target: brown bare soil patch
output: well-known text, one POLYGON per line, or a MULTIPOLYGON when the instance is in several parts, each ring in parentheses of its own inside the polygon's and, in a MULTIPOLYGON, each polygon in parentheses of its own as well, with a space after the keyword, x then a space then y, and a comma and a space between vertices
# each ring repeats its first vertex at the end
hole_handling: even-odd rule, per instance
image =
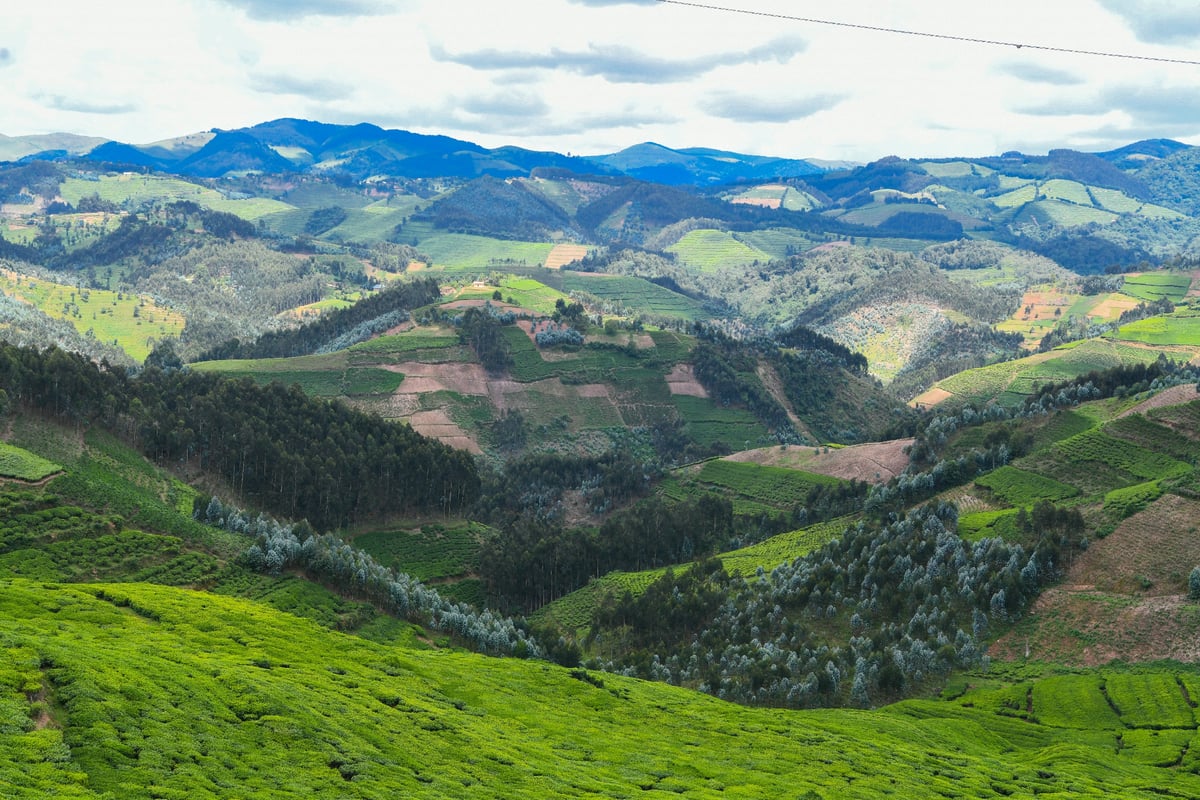
POLYGON ((782 203, 782 198, 763 198, 737 197, 728 201, 733 204, 743 204, 774 209, 780 208, 782 203))
POLYGON ((914 408, 922 410, 932 408, 950 398, 954 396, 950 391, 937 387, 933 387, 922 393, 909 402, 908 405, 914 408))
POLYGON ((1053 319, 1057 316, 1061 317, 1064 310, 1070 306, 1074 298, 1063 293, 1051 290, 1029 290, 1024 295, 1019 308, 1013 318, 1019 321, 1032 321, 1053 319))
POLYGON ((692 365, 688 364, 678 364, 665 376, 671 394, 705 398, 709 396, 706 389, 696 379, 692 365))
POLYGON ((402 373, 405 377, 395 394, 412 394, 443 390, 448 390, 467 395, 483 396, 488 394, 489 376, 480 364, 461 363, 424 364, 419 362, 402 362, 397 364, 383 366, 387 370, 402 373))
POLYGON ((567 264, 583 258, 587 253, 587 246, 575 244, 559 244, 554 246, 547 256, 544 266, 550 269, 560 269, 567 264))
POLYGON ((770 365, 763 363, 756 368, 756 373, 769 393, 785 411, 790 422, 797 432, 808 437, 813 440, 818 440, 796 414, 784 390, 783 383, 775 369, 770 365))
POLYGON ((1200 605, 1185 598, 1187 575, 1200 560, 1200 537, 1196 533, 1200 518, 1200 502, 1168 494, 1147 509, 1126 519, 1114 532, 1094 544, 1070 565, 1063 583, 1042 593, 1027 618, 989 648, 994 657, 1023 659, 1027 645, 1030 658, 1085 665, 1102 664, 1112 660, 1141 661, 1164 659, 1200 661, 1200 605))
POLYGON ((1139 598, 1090 591, 1085 587, 1055 587, 1043 592, 1028 618, 989 647, 991 657, 1007 660, 1031 659, 1085 666, 1099 666, 1113 661, 1140 662, 1167 659, 1194 662, 1200 659, 1200 606, 1180 595, 1139 598))
POLYGON ((851 247, 850 242, 839 240, 818 245, 811 249, 810 252, 815 253, 843 247, 851 247))
POLYGON ((1165 495, 1146 509, 1124 520, 1113 533, 1094 543, 1078 559, 1068 572, 1068 583, 1093 585, 1102 591, 1156 596, 1186 592, 1187 575, 1193 566, 1200 563, 1200 537, 1197 532, 1200 521, 1200 502, 1173 495, 1165 495))
POLYGON ((914 442, 911 438, 891 441, 848 446, 818 453, 816 448, 807 446, 773 447, 744 451, 728 456, 728 460, 799 469, 849 480, 859 480, 871 483, 884 482, 894 477, 908 465, 909 457, 903 450, 914 442))
POLYGON ((1114 321, 1125 311, 1135 308, 1140 301, 1134 298, 1114 293, 1098 303, 1092 309, 1089 316, 1114 321))
POLYGON ((474 454, 481 454, 482 450, 476 442, 460 427, 449 418, 445 411, 438 409, 418 412, 410 417, 408 421, 414 430, 423 435, 437 439, 454 448, 465 450, 474 454))
POLYGON ((421 271, 427 269, 427 265, 423 262, 417 261, 412 261, 407 265, 406 272, 414 272, 421 271))
POLYGON ((1194 384, 1184 384, 1166 389, 1118 415, 1118 418, 1134 414, 1143 414, 1151 409, 1181 404, 1200 399, 1200 395, 1194 384))

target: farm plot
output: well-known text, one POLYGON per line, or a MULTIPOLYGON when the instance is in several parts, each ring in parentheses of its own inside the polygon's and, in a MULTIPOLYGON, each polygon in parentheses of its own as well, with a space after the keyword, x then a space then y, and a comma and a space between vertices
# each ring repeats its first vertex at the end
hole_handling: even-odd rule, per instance
POLYGON ((723 489, 733 494, 780 509, 789 509, 804 500, 810 490, 818 486, 833 486, 844 483, 838 479, 819 474, 784 468, 765 466, 749 462, 738 462, 721 459, 706 461, 695 478, 699 483, 723 489))
POLYGON ((1108 676, 1104 683, 1108 699, 1119 710, 1122 722, 1132 728, 1168 729, 1174 728, 1195 729, 1196 723, 1192 708, 1188 703, 1174 675, 1166 673, 1132 674, 1115 673, 1108 676))
POLYGON ((1016 526, 1017 511, 1013 509, 984 510, 961 514, 958 520, 958 533, 965 540, 974 542, 984 538, 996 537, 1009 541, 1019 541, 1024 535, 1016 526))
POLYGON ((373 531, 355 536, 353 541, 356 546, 373 556, 378 562, 397 571, 407 573, 423 581, 460 576, 474 570, 477 565, 481 537, 486 529, 473 523, 445 525, 435 523, 423 526, 417 530, 391 530, 373 531))
POLYGON ((975 480, 975 484, 988 489, 995 495, 1013 506, 1031 506, 1039 501, 1056 501, 1075 496, 1079 493, 1078 489, 1049 477, 1007 465, 975 480))
POLYGON ((740 241, 729 232, 712 229, 699 229, 688 232, 676 243, 666 248, 668 252, 675 254, 680 261, 703 272, 718 271, 725 268, 760 261, 767 261, 771 258, 770 254, 757 249, 740 241))
POLYGON ((603 304, 607 304, 612 310, 604 313, 656 316, 692 320, 707 319, 710 315, 699 301, 639 277, 579 273, 568 271, 563 274, 563 290, 569 292, 583 292, 596 298, 603 304))
POLYGON ((1103 464, 1143 480, 1165 479, 1188 474, 1192 468, 1187 464, 1176 460, 1167 455, 1143 448, 1123 439, 1117 439, 1095 428, 1059 442, 1052 447, 1073 464, 1103 464))
POLYGON ((35 482, 62 471, 62 466, 24 449, 4 442, 0 442, 0 477, 35 482))
POLYGON ((1179 432, 1168 427, 1157 423, 1140 414, 1128 414, 1104 425, 1104 430, 1108 435, 1129 441, 1141 447, 1163 453, 1179 460, 1190 462, 1200 458, 1200 442, 1181 436, 1179 432))
POLYGON ((1052 382, 1069 380, 1094 370, 1102 370, 1117 366, 1139 363, 1148 364, 1158 358, 1158 350, 1101 339, 1091 339, 1082 342, 1020 359, 965 371, 939 382, 935 387, 950 392, 958 401, 984 403, 994 399, 1006 406, 1016 406, 1037 387, 1052 382))
POLYGON ((1066 675, 1047 678, 1037 682, 1033 687, 1031 696, 1034 716, 1040 723, 1055 727, 1095 731, 1100 730, 1123 730, 1125 726, 1106 698, 1102 678, 1097 675, 1066 675))
POLYGON ((536 624, 553 624, 565 630, 581 631, 589 627, 595 609, 605 596, 620 598, 627 592, 637 598, 654 582, 665 574, 665 568, 634 573, 622 572, 611 572, 579 589, 544 606, 530 615, 530 620, 536 624))
POLYGON ((850 518, 841 518, 780 534, 753 545, 718 555, 728 573, 745 577, 753 576, 760 566, 768 573, 778 565, 792 561, 822 547, 827 543, 839 537, 851 523, 850 518))
POLYGON ((1073 583, 1096 586, 1099 590, 1152 595, 1181 594, 1186 591, 1188 574, 1193 566, 1200 562, 1200 538, 1197 534, 1197 527, 1200 523, 1200 501, 1167 494, 1150 504, 1145 509, 1125 519, 1107 536, 1094 542, 1077 560, 1070 577, 1073 583))
POLYGON ((1152 345, 1163 345, 1200 346, 1200 316, 1183 316, 1173 315, 1146 318, 1121 326, 1115 334, 1117 338, 1128 341, 1134 341, 1152 345))
POLYGON ((709 447, 719 442, 731 447, 737 447, 746 442, 757 442, 770 434, 767 428, 745 409, 717 406, 710 399, 685 395, 672 395, 671 401, 686 424, 686 431, 691 438, 703 447, 709 447))
POLYGON ((1149 272, 1126 275, 1120 292, 1144 301, 1154 301, 1165 298, 1177 303, 1185 297, 1191 285, 1191 276, 1186 274, 1163 272, 1149 272))

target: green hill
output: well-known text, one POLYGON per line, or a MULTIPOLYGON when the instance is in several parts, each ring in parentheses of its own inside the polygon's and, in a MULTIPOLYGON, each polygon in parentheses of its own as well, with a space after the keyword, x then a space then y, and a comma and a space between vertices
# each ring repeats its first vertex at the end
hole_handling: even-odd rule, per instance
POLYGON ((667 792, 696 797, 788 795, 820 797, 1052 795, 1146 797, 1200 793, 1200 779, 1185 768, 1196 724, 1176 681, 1197 682, 1190 671, 1084 674, 1010 684, 995 680, 952 701, 916 701, 878 712, 791 712, 745 709, 689 692, 614 676, 446 651, 387 647, 339 634, 250 602, 146 585, 70 586, 9 580, 0 594, 0 681, 4 726, 0 731, 0 782, 9 798, 316 797, 611 797, 667 792), (1125 731, 1102 703, 1079 706, 1099 680, 1163 698, 1173 715, 1154 718, 1162 728, 1154 738, 1125 731))

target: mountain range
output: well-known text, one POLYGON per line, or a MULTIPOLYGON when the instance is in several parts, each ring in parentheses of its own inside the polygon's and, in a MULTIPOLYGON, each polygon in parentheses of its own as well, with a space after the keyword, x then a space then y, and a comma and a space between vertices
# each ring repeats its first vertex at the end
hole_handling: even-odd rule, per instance
MULTIPOLYGON (((341 175, 360 180, 373 176, 470 178, 486 175, 498 177, 528 176, 537 170, 564 169, 583 174, 622 175, 661 184, 702 186, 811 176, 853 170, 859 163, 753 155, 703 147, 675 149, 651 142, 637 144, 615 153, 583 156, 506 146, 490 149, 465 140, 380 127, 367 123, 342 125, 286 118, 232 130, 214 129, 147 144, 134 144, 66 133, 10 137, 0 135, 0 160, 43 159, 81 159, 118 165, 128 165, 188 176, 213 178, 249 172, 308 172, 341 175)), ((1108 162, 1115 170, 1139 166, 1191 147, 1169 139, 1152 139, 1093 155, 1060 149, 1041 157, 1009 152, 994 159, 1003 163, 1048 164, 1063 168, 1067 160, 1108 162)))

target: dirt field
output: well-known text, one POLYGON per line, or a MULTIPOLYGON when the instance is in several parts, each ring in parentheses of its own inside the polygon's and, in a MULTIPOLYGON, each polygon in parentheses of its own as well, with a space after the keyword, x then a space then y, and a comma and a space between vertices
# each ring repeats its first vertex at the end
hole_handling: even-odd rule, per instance
POLYGON ((482 450, 477 443, 449 418, 445 411, 439 410, 420 411, 412 415, 408 420, 413 429, 423 435, 437 439, 454 448, 465 450, 474 454, 481 454, 482 450))
POLYGON ((806 446, 776 446, 745 451, 728 456, 728 460, 799 469, 849 480, 854 479, 871 483, 884 482, 894 477, 908 465, 909 459, 904 449, 913 443, 912 438, 849 446, 816 453, 817 448, 806 446))
POLYGON ((1095 305, 1089 314, 1090 317, 1115 321, 1125 311, 1135 308, 1140 303, 1137 299, 1123 295, 1113 294, 1095 305))
POLYGON ((705 398, 709 396, 706 390, 695 377, 692 365, 688 364, 677 364, 666 377, 671 394, 705 398))
POLYGON ((909 406, 918 409, 929 409, 954 396, 950 391, 935 387, 924 392, 909 402, 909 406))
POLYGON ((1200 502, 1168 494, 1147 509, 1126 519, 1113 533, 1093 544, 1072 563, 1062 584, 1043 593, 1028 616, 988 650, 995 657, 1021 659, 1028 645, 1031 659, 1055 660, 1084 665, 1102 664, 1119 657, 1126 661, 1165 659, 1200 660, 1200 605, 1185 598, 1187 576, 1193 566, 1200 563, 1200 502))
POLYGON ((544 266, 551 269, 560 269, 567 264, 583 258, 587 253, 587 247, 583 245, 571 244, 559 244, 552 248, 546 259, 544 266))
POLYGON ((735 204, 743 204, 775 209, 781 208, 782 198, 760 198, 739 197, 733 198, 728 202, 735 204))
POLYGON ((1194 384, 1185 384, 1166 389, 1118 415, 1122 417, 1132 414, 1142 414, 1151 409, 1184 403, 1200 399, 1194 384))

